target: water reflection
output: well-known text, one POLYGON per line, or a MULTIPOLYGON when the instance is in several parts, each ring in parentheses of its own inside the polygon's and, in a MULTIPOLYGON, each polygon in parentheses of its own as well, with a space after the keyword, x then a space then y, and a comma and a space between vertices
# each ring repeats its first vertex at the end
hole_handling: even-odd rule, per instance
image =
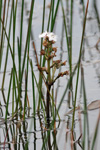
MULTIPOLYGON (((50 130, 48 127, 48 124, 44 124, 44 119, 42 115, 42 114, 37 113, 35 117, 33 116, 28 116, 28 119, 26 115, 26 117, 25 121, 22 119, 20 119, 20 115, 16 114, 15 117, 9 117, 6 122, 4 118, 0 119, 0 133, 2 134, 2 138, 0 144, 0 149, 6 149, 8 148, 9 150, 12 149, 18 150, 23 149, 23 150, 27 149, 27 150, 33 147, 34 149, 34 150, 42 148, 47 150, 47 149, 51 150, 56 149, 56 150, 58 149, 57 142, 57 138, 56 140, 57 134, 56 121, 54 125, 54 126, 55 127, 50 130), (48 143, 44 144, 46 140, 48 141, 46 142, 48 143), (41 141, 39 145, 39 143, 40 139, 41 141)), ((50 125, 49 126, 50 128, 50 125)))

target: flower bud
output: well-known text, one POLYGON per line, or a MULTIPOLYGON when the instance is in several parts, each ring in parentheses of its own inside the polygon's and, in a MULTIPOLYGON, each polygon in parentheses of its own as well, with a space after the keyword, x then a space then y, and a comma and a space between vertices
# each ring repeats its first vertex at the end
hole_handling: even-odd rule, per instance
POLYGON ((45 55, 45 51, 43 50, 41 50, 40 54, 43 55, 45 55))
POLYGON ((65 61, 61 63, 61 66, 65 66, 67 61, 65 61))
POLYGON ((53 47, 52 50, 55 52, 57 52, 57 47, 53 47))
POLYGON ((69 75, 69 72, 67 71, 63 72, 62 72, 58 74, 59 77, 63 77, 65 75, 69 75))

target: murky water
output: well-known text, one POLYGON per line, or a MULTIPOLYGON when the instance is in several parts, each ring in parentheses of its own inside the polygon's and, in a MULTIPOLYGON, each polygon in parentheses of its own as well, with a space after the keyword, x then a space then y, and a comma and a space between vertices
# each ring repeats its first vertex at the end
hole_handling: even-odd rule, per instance
MULTIPOLYGON (((12 118, 12 90, 11 92, 9 106, 9 116, 6 123, 5 120, 5 112, 6 108, 4 100, 6 100, 8 92, 11 69, 13 65, 11 57, 10 52, 9 53, 8 62, 5 81, 4 89, 4 93, 0 92, 0 150, 5 149, 13 149, 24 150, 27 144, 27 149, 32 150, 39 150, 42 148, 44 140, 48 132, 45 127, 43 115, 43 110, 40 110, 39 114, 33 115, 32 88, 31 81, 32 83, 31 76, 31 70, 29 67, 28 97, 30 104, 30 110, 28 107, 25 118, 25 121, 21 120, 18 114, 20 114, 20 110, 14 114, 14 118, 12 118)), ((94 0, 90 1, 87 19, 85 37, 83 49, 84 49, 84 54, 82 60, 82 64, 84 71, 84 75, 86 91, 87 105, 93 101, 100 100, 100 8, 100 1, 96 0, 96 8, 94 4, 94 0)), ((61 122, 57 117, 56 124, 56 133, 54 129, 51 129, 50 134, 52 146, 53 148, 61 150, 67 149, 70 150, 71 148, 70 144, 71 140, 70 133, 72 118, 72 114, 66 115, 69 110, 67 100, 68 102, 68 95, 66 94, 62 105, 59 112, 61 118, 61 122)), ((72 56, 73 62, 73 69, 77 62, 79 54, 82 33, 83 13, 83 7, 81 1, 78 0, 74 1, 73 16, 73 42, 72 46, 73 52, 72 56)), ((35 41, 38 56, 40 56, 40 40, 38 36, 41 32, 42 21, 42 17, 43 1, 36 0, 34 10, 32 24, 31 39, 31 44, 33 40, 35 41)), ((63 18, 61 6, 60 5, 59 9, 54 30, 58 37, 57 43, 54 45, 58 47, 57 58, 64 60, 68 60, 68 55, 65 34, 64 34, 62 39, 63 25, 63 18)), ((99 111, 99 109, 95 109, 97 110, 88 111, 89 125, 89 138, 91 143, 93 137, 97 122, 99 111)), ((22 58, 23 59, 27 30, 29 16, 30 6, 31 1, 25 0, 24 24, 23 29, 24 30, 23 34, 22 49, 23 47, 22 58)), ((55 85, 55 92, 58 86, 57 102, 57 106, 58 106, 67 83, 69 77, 65 77, 59 80, 59 87, 58 85, 58 81, 55 85)), ((83 114, 76 111, 75 120, 75 127, 76 141, 80 136, 80 123, 82 123, 82 128, 84 119, 83 114), (81 114, 81 121, 78 120, 81 114)), ((16 40, 15 38, 16 46, 16 50, 15 54, 16 58, 16 67, 18 63, 17 55, 18 57, 17 46, 17 37, 20 33, 20 24, 19 26, 20 18, 21 6, 19 0, 17 9, 16 32, 16 40)), ((5 39, 1 70, 0 71, 0 88, 2 84, 3 72, 5 60, 7 42, 5 39)), ((34 56, 34 52, 32 44, 30 46, 30 57, 32 59, 34 66, 34 70, 36 74, 38 80, 38 74, 35 57, 34 56)), ((77 106, 80 105, 83 107, 83 98, 80 93, 81 89, 81 78, 80 80, 77 99, 77 106)), ((50 8, 46 7, 45 26, 44 31, 47 27, 47 20, 49 13, 49 9, 50 8)), ((24 106, 25 83, 23 78, 22 102, 24 106)), ((94 150, 98 150, 100 147, 100 142, 99 144, 100 137, 98 133, 98 137, 97 144, 94 150)), ((76 74, 73 80, 73 92, 75 92, 76 74)), ((77 144, 77 150, 82 150, 81 145, 77 144)), ((47 7, 51 2, 47 0, 46 5, 47 7)), ((69 19, 67 10, 66 9, 66 14, 69 19)), ((11 33, 11 44, 13 37, 11 33)), ((45 84, 43 88, 45 94, 45 84)), ((86 5, 86 0, 84 1, 85 5, 86 5)), ((67 63, 67 70, 69 68, 67 63)), ((66 5, 65 1, 62 2, 66 5)), ((62 69, 65 70, 66 66, 62 69)), ((98 132, 100 132, 100 127, 98 132)), ((34 91, 37 93, 37 90, 34 91)), ((8 16, 9 19, 9 13, 8 16)))

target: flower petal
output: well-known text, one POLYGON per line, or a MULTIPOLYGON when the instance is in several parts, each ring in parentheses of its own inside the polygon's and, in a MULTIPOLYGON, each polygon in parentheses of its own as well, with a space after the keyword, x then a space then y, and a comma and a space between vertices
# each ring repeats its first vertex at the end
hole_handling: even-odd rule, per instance
POLYGON ((43 33, 39 35, 39 38, 45 38, 48 32, 47 31, 43 32, 43 33))
POLYGON ((57 36, 52 32, 50 33, 47 34, 47 35, 49 39, 49 41, 55 41, 56 43, 57 39, 57 36))
POLYGON ((48 37, 49 41, 53 41, 56 42, 57 40, 57 36, 52 32, 48 32, 46 31, 39 35, 39 38, 43 38, 48 37))

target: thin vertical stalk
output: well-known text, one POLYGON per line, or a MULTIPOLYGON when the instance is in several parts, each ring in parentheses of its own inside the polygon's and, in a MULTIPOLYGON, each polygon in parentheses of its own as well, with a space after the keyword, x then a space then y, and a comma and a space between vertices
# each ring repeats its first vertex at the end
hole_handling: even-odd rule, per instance
POLYGON ((19 90, 20 94, 19 92, 19 97, 20 99, 21 89, 21 59, 22 45, 22 40, 23 26, 23 20, 24 6, 24 0, 22 0, 21 14, 21 18, 20 29, 20 39, 18 51, 19 53, 19 90))
POLYGON ((48 90, 47 91, 47 97, 46 99, 47 103, 46 108, 47 118, 47 122, 49 126, 50 113, 50 108, 49 110, 50 106, 50 92, 51 86, 49 85, 47 85, 48 90))
POLYGON ((60 0, 58 0, 56 6, 55 13, 53 19, 52 25, 51 28, 51 33, 53 31, 56 18, 59 6, 60 0))
MULTIPOLYGON (((44 31, 44 27, 45 17, 45 9, 46 5, 45 7, 46 3, 46 0, 44 0, 43 3, 43 10, 42 23, 42 33, 44 31)), ((40 96, 39 98, 38 109, 40 106, 39 107, 41 99, 42 92, 41 94, 42 84, 42 78, 40 73, 39 77, 39 81, 40 89, 40 96)), ((42 56, 40 56, 40 65, 41 67, 42 60, 42 56)), ((42 40, 41 38, 41 44, 40 51, 42 48, 43 38, 42 40)))
MULTIPOLYGON (((22 103, 20 99, 21 97, 21 80, 20 82, 21 76, 21 60, 20 49, 19 38, 17 38, 18 50, 18 60, 19 66, 18 64, 19 68, 18 67, 19 72, 18 83, 18 99, 16 99, 16 112, 18 108, 18 102, 20 102, 21 107, 22 105, 22 103)), ((16 89, 15 90, 16 92, 16 89)))
MULTIPOLYGON (((45 7, 46 3, 46 0, 44 0, 43 3, 43 10, 42 23, 42 34, 44 30, 45 15, 45 9, 46 5, 45 7)), ((42 48, 43 38, 42 40, 41 38, 41 44, 40 51, 42 48)), ((40 56, 40 65, 41 67, 42 56, 40 56)))
MULTIPOLYGON (((27 88, 28 84, 28 73, 29 63, 28 54, 27 56, 27 63, 26 76, 27 78, 26 83, 27 81, 26 86, 26 94, 27 92, 27 90, 28 86, 27 88)), ((29 55, 30 43, 30 35, 28 39, 28 41, 27 52, 29 55)), ((31 27, 29 32, 31 33, 31 27)), ((27 94, 26 95, 27 98, 27 94)))
MULTIPOLYGON (((49 111, 50 105, 50 93, 51 85, 49 85, 51 80, 51 76, 50 67, 50 59, 49 59, 47 61, 48 69, 47 67, 48 72, 47 81, 47 97, 46 102, 47 100, 47 107, 46 105, 47 109, 46 107, 47 111, 47 120, 49 121, 50 114, 49 116, 50 109, 49 111)), ((50 55, 50 48, 47 49, 48 59, 49 57, 50 55)))
MULTIPOLYGON (((71 16, 70 21, 70 35, 69 40, 70 38, 69 43, 69 57, 68 55, 69 61, 70 75, 71 78, 72 68, 72 36, 73 22, 73 0, 71 0, 71 7, 70 18, 71 16)), ((70 89, 69 92, 69 96, 70 94, 71 96, 70 96, 69 97, 69 107, 70 105, 70 99, 71 97, 72 96, 72 102, 73 104, 73 98, 72 85, 72 80, 71 80, 69 88, 70 89)))
POLYGON ((77 92, 78 86, 79 76, 79 72, 81 61, 82 48, 84 36, 86 24, 86 19, 88 10, 89 0, 87 2, 87 3, 85 15, 84 19, 83 28, 82 36, 80 48, 79 58, 78 62, 78 66, 77 77, 76 84, 75 93, 75 97, 74 108, 73 112, 72 125, 72 131, 73 133, 74 124, 75 110, 76 104, 77 92))
MULTIPOLYGON (((29 59, 30 62, 30 66, 31 66, 31 71, 34 78, 37 88, 39 94, 39 99, 41 97, 41 94, 40 94, 41 92, 40 92, 40 86, 38 85, 34 72, 33 72, 33 65, 32 65, 32 61, 29 59)), ((43 106, 43 104, 42 101, 40 101, 41 102, 41 108, 43 109, 44 119, 46 123, 46 116, 45 116, 45 110, 43 106)), ((29 57, 28 57, 29 58, 29 57)))
POLYGON ((34 4, 35 0, 32 0, 31 5, 30 13, 29 22, 28 26, 27 35, 25 46, 25 50, 24 55, 22 66, 21 77, 21 83, 22 85, 22 81, 24 70, 26 57, 26 54, 28 46, 29 39, 31 31, 32 17, 33 16, 34 4))
MULTIPOLYGON (((2 9, 2 0, 0 0, 0 17, 1 19, 2 9)), ((0 34, 1 32, 1 21, 0 23, 0 34)))
MULTIPOLYGON (((5 23, 5 29, 6 29, 8 21, 8 17, 9 11, 10 0, 8 0, 7 8, 6 12, 7 10, 6 14, 5 23)), ((5 41, 5 36, 4 34, 3 40, 5 41)))
POLYGON ((20 55, 21 53, 22 43, 22 39, 23 27, 23 19, 24 7, 24 0, 22 0, 21 15, 21 19, 20 30, 20 55))
MULTIPOLYGON (((7 65, 8 57, 9 48, 9 44, 7 42, 7 48, 6 52, 7 50, 6 55, 5 61, 4 70, 2 82, 2 91, 4 87, 4 85, 5 77, 7 65)), ((10 40, 10 34, 11 36, 10 32, 11 34, 11 29, 12 17, 12 13, 13 9, 11 9, 11 10, 10 17, 9 28, 8 37, 10 40)), ((12 3, 12 7, 11 8, 13 7, 13 0, 12 3)))
POLYGON ((98 131, 100 128, 99 129, 100 125, 100 110, 99 108, 99 113, 97 121, 95 130, 93 139, 91 149, 92 150, 96 149, 95 148, 96 141, 98 133, 98 131))
POLYGON ((27 102, 26 104, 27 100, 26 102, 27 96, 27 73, 25 69, 25 91, 24 104, 24 114, 23 118, 25 122, 25 113, 26 115, 25 111, 26 113, 26 108, 27 102))
MULTIPOLYGON (((18 86, 18 79, 17 74, 16 67, 14 59, 12 50, 9 39, 7 35, 6 30, 3 24, 2 25, 3 25, 3 29, 5 33, 6 38, 8 43, 11 55, 14 66, 13 67, 15 73, 17 84, 17 88, 18 86)), ((21 106, 21 101, 19 101, 19 105, 21 106)), ((1 21, 3 23, 2 18, 1 21)), ((18 87, 18 91, 19 93, 19 89, 18 87)), ((3 91, 2 90, 2 92, 3 92, 3 91)))
MULTIPOLYGON (((31 70, 32 82, 32 89, 33 93, 32 91, 33 95, 33 111, 35 117, 36 106, 35 99, 35 91, 34 78, 33 72, 31 70)), ((32 61, 30 62, 31 64, 32 67, 32 61)))
POLYGON ((7 120, 8 109, 9 101, 10 94, 11 88, 12 76, 13 69, 12 68, 11 74, 9 86, 7 99, 6 112, 5 116, 5 120, 7 120))
POLYGON ((71 13, 70 26, 70 56, 69 54, 70 62, 70 75, 72 71, 72 34, 73 20, 73 0, 71 0, 71 13))
MULTIPOLYGON (((68 53, 68 57, 70 52, 68 51, 70 51, 69 48, 69 43, 67 30, 66 22, 64 10, 63 4, 62 0, 61 0, 61 4, 63 16, 64 26, 65 28, 66 40, 68 53)), ((70 63, 69 62, 69 64, 70 64, 70 63)))
MULTIPOLYGON (((2 23, 3 24, 2 27, 1 39, 0 46, 0 67, 1 69, 2 56, 3 50, 3 46, 4 40, 3 42, 4 37, 3 26, 5 23, 5 18, 6 4, 6 0, 4 2, 3 16, 2 23)), ((2 2, 1 0, 1 4, 2 6, 2 2)), ((1 9, 1 11, 2 11, 2 10, 1 9)), ((0 17, 0 19, 1 19, 1 18, 0 17)))
POLYGON ((47 27, 47 31, 49 31, 50 22, 52 9, 52 1, 54 0, 51 0, 51 4, 49 14, 47 27))
POLYGON ((81 4, 83 5, 83 12, 85 15, 85 9, 84 0, 81 0, 81 4))
POLYGON ((52 11, 51 16, 51 31, 52 29, 53 20, 54 12, 54 8, 55 0, 52 0, 51 11, 52 9, 51 13, 52 11))
POLYGON ((86 148, 86 144, 85 143, 87 137, 88 141, 88 143, 87 141, 88 145, 87 148, 88 146, 88 150, 90 149, 89 138, 89 129, 88 116, 87 107, 87 103, 86 92, 85 88, 84 75, 84 71, 82 66, 81 71, 82 75, 83 89, 83 94, 84 98, 83 96, 84 100, 84 125, 83 129, 84 127, 83 132, 84 132, 83 135, 83 140, 82 144, 83 150, 87 149, 86 148), (86 133, 86 128, 87 130, 87 136, 86 133))
MULTIPOLYGON (((28 56, 29 58, 28 54, 29 56, 30 43, 30 35, 28 39, 28 40, 27 53, 28 53, 27 58, 27 66, 26 73, 27 79, 26 88, 26 92, 27 90, 28 86, 27 88, 28 84, 28 71, 29 65, 29 61, 28 56)), ((30 34, 31 32, 31 27, 30 29, 30 34)), ((27 96, 27 95, 26 94, 26 96, 27 96)))
MULTIPOLYGON (((16 3, 14 3, 14 0, 13 1, 13 59, 15 63, 15 35, 16 23, 16 19, 17 5, 17 0, 16 1, 16 3), (14 7, 14 5, 15 5, 15 6, 14 7)), ((15 91, 15 70, 13 69, 13 85, 12 98, 12 115, 14 112, 14 97, 15 93, 14 95, 15 91)), ((14 68, 14 62, 13 64, 13 68, 14 68)))

